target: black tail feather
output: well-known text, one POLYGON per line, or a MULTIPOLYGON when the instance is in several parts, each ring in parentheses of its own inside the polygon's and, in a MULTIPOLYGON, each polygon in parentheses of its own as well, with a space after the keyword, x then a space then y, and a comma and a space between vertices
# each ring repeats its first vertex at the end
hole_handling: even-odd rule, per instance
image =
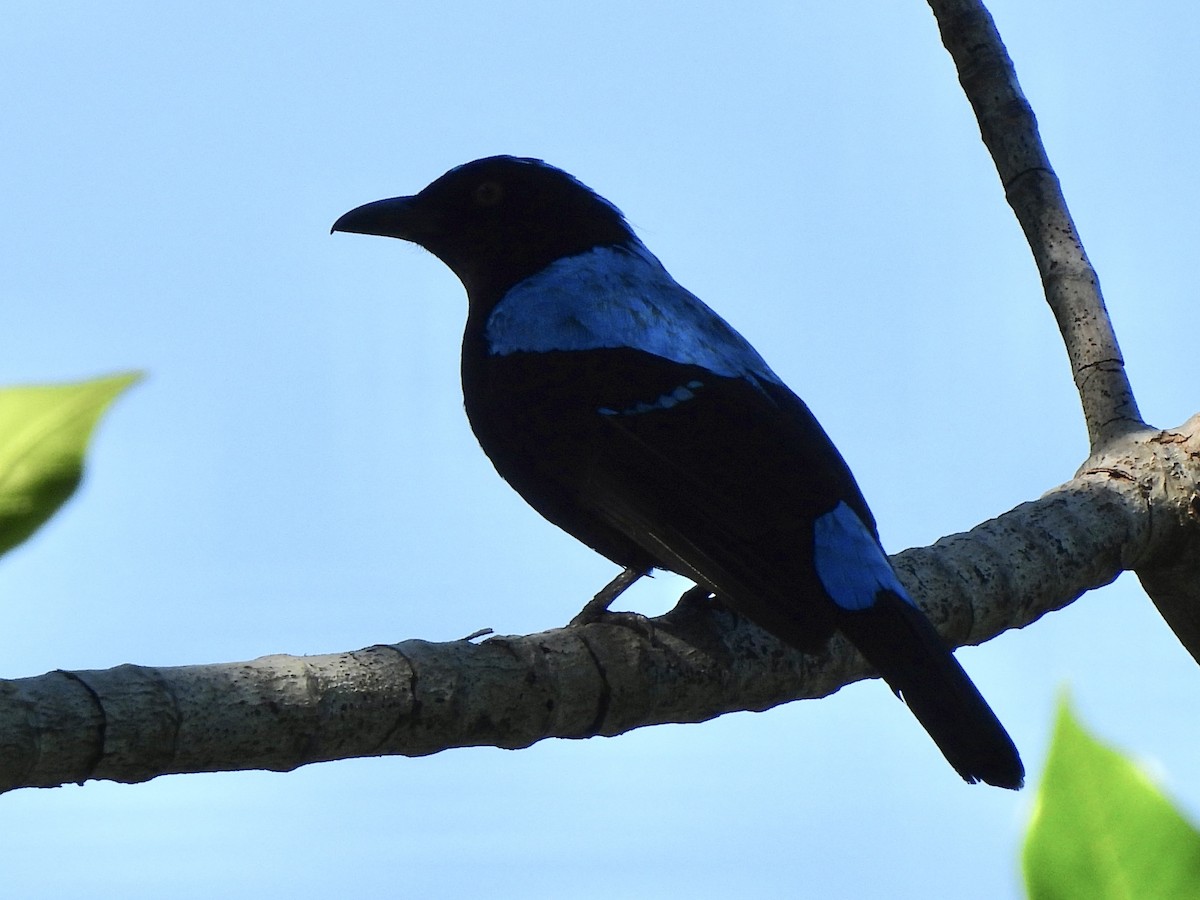
POLYGON ((844 613, 838 626, 908 706, 957 772, 969 783, 980 781, 999 787, 1019 790, 1024 784, 1024 767, 1011 738, 930 622, 916 608, 894 593, 882 591, 876 604, 868 610, 844 613))

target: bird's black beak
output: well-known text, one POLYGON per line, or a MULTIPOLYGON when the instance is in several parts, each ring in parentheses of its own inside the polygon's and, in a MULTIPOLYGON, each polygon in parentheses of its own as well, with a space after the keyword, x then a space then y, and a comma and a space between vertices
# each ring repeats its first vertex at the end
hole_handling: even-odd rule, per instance
POLYGON ((331 232, 344 232, 393 237, 418 242, 429 232, 431 223, 417 206, 415 197, 407 196, 385 199, 365 204, 349 211, 338 218, 331 228, 331 232))

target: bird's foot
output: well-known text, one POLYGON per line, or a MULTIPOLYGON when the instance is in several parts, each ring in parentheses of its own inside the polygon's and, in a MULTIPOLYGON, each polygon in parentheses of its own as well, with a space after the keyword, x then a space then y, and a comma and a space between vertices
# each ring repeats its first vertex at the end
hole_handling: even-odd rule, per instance
POLYGON ((601 624, 627 628, 633 630, 650 642, 654 641, 657 633, 654 623, 650 618, 640 613, 629 611, 614 611, 602 610, 585 623, 572 620, 572 625, 581 624, 601 624))
POLYGON ((657 632, 652 619, 640 613, 629 611, 605 611, 596 622, 628 628, 638 633, 648 641, 654 642, 657 632))

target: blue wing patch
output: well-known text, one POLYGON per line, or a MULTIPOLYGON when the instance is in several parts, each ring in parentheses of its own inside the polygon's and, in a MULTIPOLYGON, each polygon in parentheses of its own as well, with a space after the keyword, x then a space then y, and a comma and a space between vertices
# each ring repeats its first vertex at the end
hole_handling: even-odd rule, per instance
POLYGON ((843 501, 814 522, 814 566, 819 579, 828 594, 840 608, 851 611, 860 611, 873 606, 880 590, 892 591, 908 602, 913 603, 901 585, 880 545, 855 512, 843 501))
POLYGON ((627 415, 635 415, 658 410, 670 409, 695 397, 694 391, 703 387, 703 382, 693 380, 669 393, 660 396, 652 402, 639 402, 631 407, 619 409, 604 407, 599 408, 597 412, 604 416, 627 415))
POLYGON ((695 364, 724 377, 748 377, 783 384, 751 345, 711 309, 675 281, 656 258, 635 238, 628 245, 596 247, 583 253, 557 260, 512 288, 493 309, 484 328, 490 353, 501 356, 520 351, 580 350, 630 347, 682 364, 695 364))

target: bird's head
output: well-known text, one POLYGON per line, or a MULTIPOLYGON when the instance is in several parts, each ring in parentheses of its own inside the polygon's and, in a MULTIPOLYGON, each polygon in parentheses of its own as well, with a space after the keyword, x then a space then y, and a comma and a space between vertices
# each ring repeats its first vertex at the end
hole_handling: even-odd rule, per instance
POLYGON ((375 201, 349 211, 336 221, 331 230, 394 237, 416 243, 440 258, 462 281, 473 305, 495 303, 511 287, 560 258, 579 254, 597 246, 620 244, 635 238, 619 210, 572 176, 537 159, 498 156, 472 161, 449 171, 415 195, 375 201))

